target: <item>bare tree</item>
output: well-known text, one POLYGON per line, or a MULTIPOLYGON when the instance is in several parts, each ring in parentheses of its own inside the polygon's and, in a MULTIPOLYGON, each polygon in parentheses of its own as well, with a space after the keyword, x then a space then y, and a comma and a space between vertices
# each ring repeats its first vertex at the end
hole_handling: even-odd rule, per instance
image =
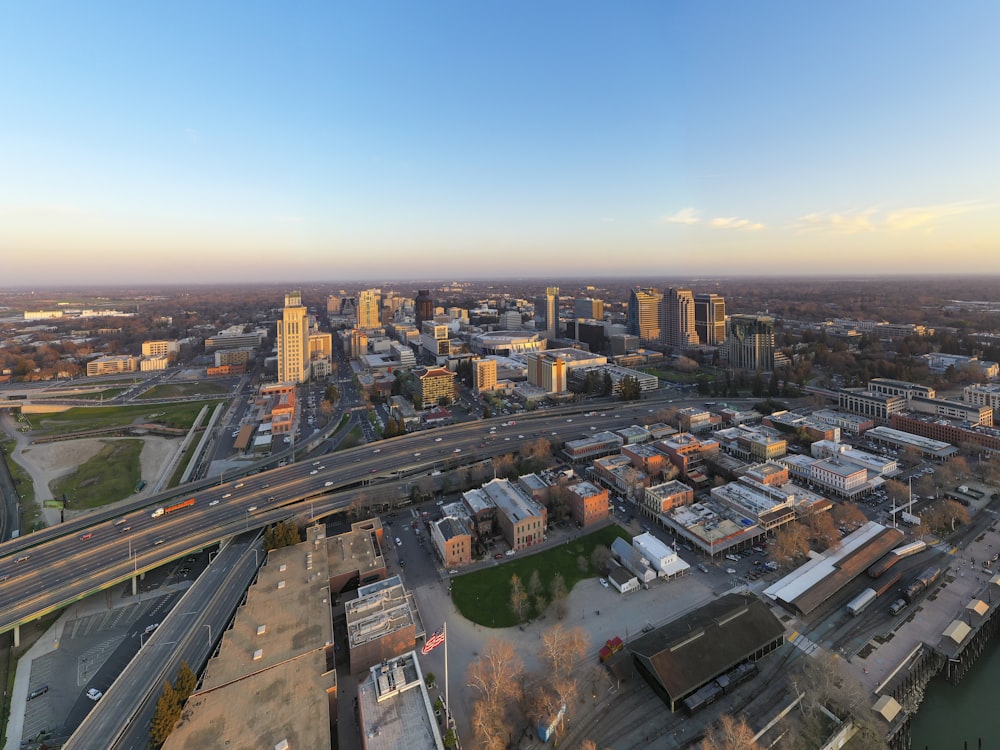
POLYGON ((516 475, 516 471, 514 458, 512 454, 502 454, 493 458, 493 466, 495 475, 499 478, 511 478, 516 475))
POLYGON ((542 593, 543 589, 538 570, 533 570, 528 582, 526 589, 527 593, 532 597, 535 598, 542 593))
POLYGON ((593 550, 591 554, 591 564, 594 569, 599 572, 603 572, 607 567, 612 557, 611 551, 607 546, 601 545, 597 545, 593 550))
POLYGON ((809 532, 810 538, 814 540, 819 548, 837 548, 840 544, 840 538, 834 521, 831 515, 827 512, 819 512, 811 514, 804 519, 809 532))
POLYGON ((792 522, 776 532, 773 544, 770 547, 770 557, 772 561, 783 567, 788 566, 797 559, 807 554, 809 550, 808 535, 805 528, 797 522, 792 522))
POLYGON ((515 574, 510 578, 510 605, 512 611, 519 622, 523 622, 527 611, 528 603, 528 596, 519 576, 515 574))
POLYGON ((760 750, 760 746, 754 740, 754 732, 743 718, 734 718, 727 714, 723 714, 717 723, 713 724, 706 733, 700 746, 701 750, 760 750))
POLYGON ((563 619, 567 613, 567 606, 566 601, 568 594, 564 578, 560 573, 556 572, 553 576, 550 585, 550 598, 555 608, 555 613, 558 619, 563 619))
POLYGON ((907 501, 909 497, 909 490, 908 486, 896 480, 888 480, 884 485, 887 493, 896 506, 901 505, 907 501))
POLYGON ((835 522, 850 529, 854 529, 858 528, 868 521, 867 517, 864 514, 857 506, 850 503, 840 502, 835 505, 831 512, 835 522))
POLYGON ((511 702, 520 698, 520 682, 524 669, 523 662, 517 654, 513 643, 492 637, 487 643, 478 659, 470 664, 467 675, 467 684, 487 703, 490 708, 499 711, 504 710, 511 702))

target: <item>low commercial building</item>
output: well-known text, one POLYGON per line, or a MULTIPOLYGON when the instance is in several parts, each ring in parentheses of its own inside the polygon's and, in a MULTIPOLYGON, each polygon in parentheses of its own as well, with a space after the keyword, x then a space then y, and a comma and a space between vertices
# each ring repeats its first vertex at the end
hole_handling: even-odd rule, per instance
POLYGON ((622 495, 633 495, 650 484, 650 477, 644 472, 635 468, 632 462, 626 455, 616 454, 595 459, 589 471, 591 478, 595 481, 622 495))
POLYGON ((459 516, 446 516, 430 525, 431 539, 439 558, 446 568, 453 568, 468 564, 472 561, 472 532, 459 516))
POLYGON ((569 493, 569 506, 570 514, 574 521, 584 527, 607 519, 609 514, 608 505, 608 490, 597 486, 587 480, 566 486, 569 493))
POLYGON ((867 438, 875 442, 898 449, 910 447, 918 450, 923 457, 938 460, 945 460, 959 453, 958 448, 946 441, 934 439, 909 431, 883 426, 878 426, 865 433, 867 438))
POLYGON ((690 568, 689 564, 679 558, 675 550, 662 542, 656 537, 650 533, 644 533, 633 537, 632 546, 645 558, 661 578, 672 578, 689 573, 690 568))
POLYGON ((814 412, 810 415, 815 419, 838 427, 841 431, 849 434, 858 435, 862 434, 876 426, 874 419, 854 414, 850 414, 828 410, 820 410, 814 412))
POLYGON ((157 355, 144 356, 139 359, 139 370, 143 372, 161 371, 166 370, 170 362, 168 355, 162 354, 155 354, 157 355))
POLYGON ((870 418, 878 425, 887 425, 892 415, 904 411, 907 407, 908 399, 901 395, 891 395, 855 389, 841 389, 838 394, 840 410, 870 418))
POLYGON ((744 664, 754 663, 784 644, 784 625, 772 613, 770 607, 753 597, 727 593, 716 600, 634 640, 628 646, 637 669, 671 710, 675 711, 688 696, 744 664))
POLYGON ((642 584, 647 584, 657 578, 657 571, 653 570, 648 559, 643 556, 642 552, 630 544, 628 540, 617 536, 612 543, 611 550, 613 557, 632 575, 642 584))
POLYGON ((892 428, 936 441, 957 445, 976 445, 994 452, 1000 452, 1000 429, 980 425, 962 421, 909 413, 894 415, 891 424, 892 428))
POLYGON ((520 550, 542 542, 547 522, 547 512, 545 507, 535 501, 516 485, 505 479, 494 479, 478 489, 469 491, 463 494, 463 499, 470 510, 470 515, 475 517, 491 507, 495 509, 494 517, 499 531, 513 550, 520 550))
POLYGON ((639 579, 630 571, 613 559, 609 562, 610 568, 607 579, 610 583, 620 594, 625 595, 639 590, 641 586, 639 579))
POLYGON ((172 355, 175 356, 180 353, 180 342, 177 340, 152 340, 143 342, 141 352, 143 356, 163 355, 168 356, 172 355))
POLYGON ((330 588, 333 595, 386 578, 387 569, 383 545, 384 531, 379 518, 374 517, 352 524, 350 531, 330 538, 326 546, 330 576, 330 588))
POLYGON ((619 452, 623 444, 622 438, 615 433, 604 431, 592 433, 581 439, 568 441, 564 444, 563 452, 571 461, 584 461, 619 452))
POLYGON ((91 377, 128 372, 135 372, 138 368, 138 358, 128 355, 114 355, 110 356, 102 356, 92 360, 87 363, 86 370, 87 376, 91 377))
POLYGON ((351 674, 357 674, 385 661, 413 650, 417 638, 424 636, 424 629, 418 617, 416 605, 411 594, 404 587, 397 575, 359 588, 357 599, 346 602, 345 611, 351 674))
POLYGON ((694 503, 694 491, 690 486, 675 480, 645 488, 641 500, 641 506, 645 514, 649 516, 656 516, 669 511, 676 507, 694 503))
POLYGON ((754 427, 739 426, 718 431, 715 436, 723 450, 727 453, 747 462, 764 462, 779 458, 787 453, 787 441, 779 430, 762 426, 754 427))
POLYGON ((266 737, 268 747, 327 749, 336 743, 333 735, 337 714, 337 689, 333 627, 325 547, 328 542, 322 526, 309 527, 304 543, 270 551, 231 626, 223 632, 216 655, 208 662, 198 689, 187 701, 182 720, 166 741, 164 750, 186 750, 190 748, 257 748, 266 737))
POLYGON ((358 687, 357 708, 361 746, 364 750, 445 750, 416 652, 410 651, 384 663, 373 666, 358 687))
POLYGON ((653 443, 654 447, 664 453, 672 464, 679 470, 681 478, 694 484, 705 477, 700 469, 706 458, 719 452, 720 444, 717 440, 710 438, 703 439, 686 432, 682 432, 664 439, 653 443))

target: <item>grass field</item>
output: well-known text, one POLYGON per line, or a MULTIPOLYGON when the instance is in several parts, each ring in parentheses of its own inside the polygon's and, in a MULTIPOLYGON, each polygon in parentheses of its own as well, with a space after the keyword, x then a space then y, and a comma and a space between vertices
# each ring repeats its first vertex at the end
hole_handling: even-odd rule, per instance
POLYGON ((43 434, 64 434, 100 428, 126 426, 136 422, 154 422, 168 426, 187 429, 192 425, 198 414, 204 406, 214 407, 219 401, 214 400, 177 404, 138 405, 95 407, 79 407, 55 414, 39 414, 32 417, 37 431, 43 434))
POLYGON ((98 401, 103 400, 109 400, 125 392, 129 388, 125 387, 110 387, 99 390, 78 393, 68 396, 64 394, 43 397, 51 399, 63 399, 67 398, 98 401))
POLYGON ((67 507, 74 509, 95 508, 130 496, 141 476, 140 456, 143 442, 138 439, 108 441, 94 457, 77 467, 75 472, 55 480, 50 485, 54 498, 61 499, 64 493, 70 501, 67 507))
POLYGON ((193 437, 183 455, 179 461, 166 487, 171 488, 178 486, 184 473, 185 469, 192 459, 196 451, 202 436, 204 429, 199 429, 193 437))
POLYGON ((203 395, 208 396, 227 395, 231 389, 224 383, 199 381, 187 383, 165 383, 157 385, 144 392, 137 398, 144 399, 172 398, 203 395))
POLYGON ((361 444, 363 436, 360 426, 354 426, 337 446, 336 451, 346 450, 361 444))
POLYGON ((517 573, 525 587, 534 571, 538 571, 546 599, 550 599, 549 590, 555 572, 562 574, 568 592, 581 580, 598 576, 600 572, 592 569, 590 562, 591 553, 599 545, 610 547, 616 537, 631 538, 627 531, 615 524, 536 554, 519 553, 495 566, 454 578, 452 584, 452 598, 456 606, 466 619, 487 627, 508 627, 518 624, 510 605, 510 577, 517 573), (578 560, 581 556, 586 562, 586 570, 581 570, 578 560))
POLYGON ((11 457, 11 453, 16 447, 16 441, 12 439, 5 439, 0 442, 9 471, 15 483, 17 492, 21 498, 22 515, 24 527, 20 530, 24 533, 43 527, 41 510, 36 503, 33 482, 29 474, 17 463, 11 457))

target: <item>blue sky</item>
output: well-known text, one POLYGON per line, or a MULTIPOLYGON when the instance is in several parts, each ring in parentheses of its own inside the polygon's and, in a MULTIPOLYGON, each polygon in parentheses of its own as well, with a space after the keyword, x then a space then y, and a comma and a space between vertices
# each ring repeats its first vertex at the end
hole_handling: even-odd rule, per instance
POLYGON ((0 245, 7 284, 87 282, 190 282, 612 275, 623 276, 924 272, 999 272, 1000 140, 996 3, 866 2, 380 2, 187 2, 88 2, 6 3, 0 28, 0 245))

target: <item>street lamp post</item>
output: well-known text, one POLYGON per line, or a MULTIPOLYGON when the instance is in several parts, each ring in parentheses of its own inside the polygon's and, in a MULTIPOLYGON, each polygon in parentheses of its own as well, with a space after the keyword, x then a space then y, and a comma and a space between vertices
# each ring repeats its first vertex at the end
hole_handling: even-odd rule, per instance
POLYGON ((211 625, 203 622, 203 626, 208 629, 208 643, 210 650, 213 644, 212 637, 211 625))

